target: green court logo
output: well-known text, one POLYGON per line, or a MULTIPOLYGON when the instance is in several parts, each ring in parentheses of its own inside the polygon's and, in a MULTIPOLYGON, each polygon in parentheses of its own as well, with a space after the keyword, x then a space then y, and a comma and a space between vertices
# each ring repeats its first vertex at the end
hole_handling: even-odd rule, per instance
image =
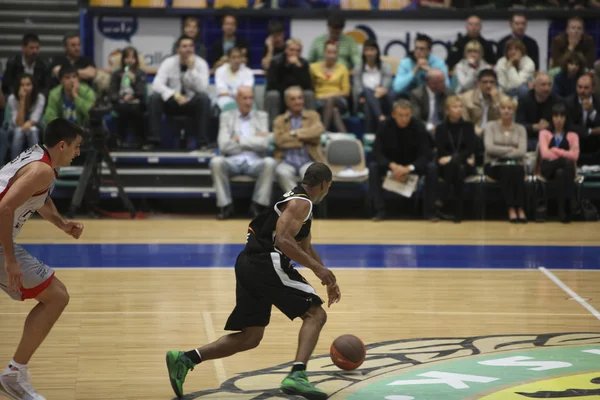
MULTIPOLYGON (((348 372, 340 371, 331 361, 328 354, 314 357, 309 364, 310 380, 329 393, 332 399, 365 400, 473 400, 477 399, 500 400, 548 398, 555 399, 600 399, 600 333, 560 333, 558 334, 491 336, 464 338, 438 338, 389 341, 367 345, 367 358, 359 370, 348 372)), ((271 368, 244 373, 230 379, 222 384, 220 388, 191 394, 188 398, 223 398, 229 393, 232 399, 262 399, 281 398, 279 384, 289 371, 290 364, 283 364, 271 368)))

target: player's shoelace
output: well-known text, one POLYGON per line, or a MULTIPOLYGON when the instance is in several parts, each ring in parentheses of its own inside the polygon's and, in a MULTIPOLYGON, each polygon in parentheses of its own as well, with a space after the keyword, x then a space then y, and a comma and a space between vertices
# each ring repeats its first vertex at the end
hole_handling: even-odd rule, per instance
POLYGON ((179 356, 180 360, 176 360, 181 362, 175 362, 176 371, 175 369, 176 376, 178 380, 183 380, 187 374, 188 370, 192 370, 193 372, 194 367, 192 362, 188 360, 185 356, 179 356))

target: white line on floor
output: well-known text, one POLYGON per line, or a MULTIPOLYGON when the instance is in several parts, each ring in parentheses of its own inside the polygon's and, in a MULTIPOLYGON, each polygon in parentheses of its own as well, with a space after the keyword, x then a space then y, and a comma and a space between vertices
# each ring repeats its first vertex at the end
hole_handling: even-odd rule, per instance
MULTIPOLYGON (((208 341, 211 343, 217 339, 212 319, 210 312, 202 312, 205 328, 207 335, 208 341)), ((227 379, 223 362, 220 358, 216 360, 214 360, 214 364, 218 381, 220 385, 226 381, 227 379)))
POLYGON ((544 267, 538 267, 539 271, 545 275, 558 286, 587 310, 599 320, 600 320, 600 314, 594 307, 589 304, 575 292, 571 289, 565 284, 555 275, 544 267))

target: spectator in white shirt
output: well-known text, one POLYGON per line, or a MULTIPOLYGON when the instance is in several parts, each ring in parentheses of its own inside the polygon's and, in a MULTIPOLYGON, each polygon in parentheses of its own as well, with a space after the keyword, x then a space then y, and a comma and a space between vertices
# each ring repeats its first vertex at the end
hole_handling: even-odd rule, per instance
POLYGON ((221 155, 212 158, 209 165, 211 171, 217 199, 217 205, 220 209, 216 219, 226 219, 233 215, 233 209, 229 178, 238 175, 248 175, 257 179, 252 200, 250 211, 253 217, 257 216, 262 210, 270 204, 276 164, 274 159, 266 156, 269 144, 268 121, 268 114, 263 111, 253 110, 254 99, 253 90, 249 87, 243 86, 238 88, 236 100, 238 105, 238 109, 221 113, 218 138, 218 144, 221 155))
POLYGON ((230 103, 235 104, 238 88, 242 86, 254 87, 254 76, 252 70, 242 63, 242 53, 240 48, 236 47, 232 47, 228 52, 228 62, 216 69, 215 76, 215 82, 217 94, 217 104, 222 111, 230 103))
POLYGON ((172 115, 183 115, 193 120, 198 136, 198 145, 205 148, 209 144, 208 131, 208 126, 210 114, 210 100, 206 92, 209 84, 209 70, 207 62, 194 54, 194 42, 192 38, 182 35, 177 42, 177 54, 167 58, 161 63, 153 83, 153 93, 149 101, 150 129, 149 141, 156 144, 160 141, 160 125, 163 112, 172 115))
POLYGON ((459 94, 475 88, 477 85, 477 77, 482 70, 490 68, 489 64, 483 59, 483 48, 480 42, 476 40, 472 40, 466 44, 464 52, 464 58, 455 66, 456 82, 456 93, 459 94))
POLYGON ((528 82, 533 79, 535 72, 535 64, 531 58, 527 55, 525 46, 518 38, 514 38, 507 41, 504 51, 504 56, 498 60, 496 67, 496 72, 498 76, 498 82, 503 91, 508 95, 513 97, 517 96, 525 95, 529 90, 528 82))

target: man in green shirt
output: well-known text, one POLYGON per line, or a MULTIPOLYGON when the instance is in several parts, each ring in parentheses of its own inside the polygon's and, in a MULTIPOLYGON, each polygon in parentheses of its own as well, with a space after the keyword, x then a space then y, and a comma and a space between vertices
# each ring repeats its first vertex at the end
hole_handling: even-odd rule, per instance
POLYGON ((80 83, 77 71, 73 65, 69 64, 64 64, 60 70, 58 76, 61 83, 49 92, 47 107, 44 116, 45 123, 48 124, 55 119, 60 118, 64 118, 75 123, 79 126, 84 126, 89 118, 89 112, 94 105, 96 98, 93 89, 85 83, 80 83))
POLYGON ((329 33, 319 36, 313 41, 309 54, 308 61, 312 63, 324 60, 324 54, 325 44, 329 41, 335 41, 338 45, 338 62, 345 65, 350 71, 361 62, 361 56, 356 43, 352 37, 343 34, 343 30, 345 25, 345 20, 343 16, 339 14, 331 14, 328 18, 328 27, 329 33))

